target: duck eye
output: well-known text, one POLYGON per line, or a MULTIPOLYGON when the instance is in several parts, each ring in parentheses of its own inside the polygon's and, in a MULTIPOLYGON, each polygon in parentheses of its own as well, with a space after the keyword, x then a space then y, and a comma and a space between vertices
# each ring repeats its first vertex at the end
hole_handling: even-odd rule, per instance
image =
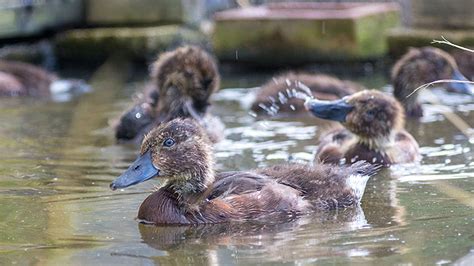
POLYGON ((164 139, 163 146, 168 147, 170 147, 174 145, 175 143, 175 141, 171 138, 167 138, 165 141, 164 139))

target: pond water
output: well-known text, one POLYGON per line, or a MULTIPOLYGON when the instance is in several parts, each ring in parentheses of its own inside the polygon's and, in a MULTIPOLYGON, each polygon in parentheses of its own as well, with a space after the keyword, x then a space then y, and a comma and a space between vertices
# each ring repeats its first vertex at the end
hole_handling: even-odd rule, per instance
MULTIPOLYGON (((284 221, 181 227, 158 227, 140 224, 134 219, 140 204, 157 183, 151 181, 123 190, 112 192, 108 184, 129 166, 137 154, 138 146, 115 144, 112 127, 114 120, 130 103, 130 95, 143 84, 144 71, 135 76, 125 64, 115 62, 103 66, 89 78, 94 88, 93 92, 65 102, 38 101, 33 99, 0 99, 0 221, 0 264, 92 265, 97 264, 132 265, 175 264, 217 265, 250 264, 338 264, 343 263, 366 264, 402 264, 406 265, 464 263, 472 265, 474 258, 474 144, 432 107, 427 106, 430 113, 423 123, 409 122, 407 127, 420 144, 423 155, 422 164, 395 167, 381 172, 369 181, 361 207, 322 215, 314 214, 284 221)), ((282 162, 291 159, 309 161, 317 144, 317 137, 326 125, 313 118, 253 118, 245 107, 246 90, 240 88, 257 86, 267 79, 271 73, 259 75, 254 72, 224 76, 221 91, 215 95, 212 112, 219 115, 227 126, 225 140, 216 146, 215 152, 218 171, 240 170, 282 162)), ((461 118, 474 126, 474 105, 469 98, 444 94, 440 98, 451 104, 461 118)), ((379 87, 385 83, 383 75, 370 74, 357 79, 371 87, 379 87)))

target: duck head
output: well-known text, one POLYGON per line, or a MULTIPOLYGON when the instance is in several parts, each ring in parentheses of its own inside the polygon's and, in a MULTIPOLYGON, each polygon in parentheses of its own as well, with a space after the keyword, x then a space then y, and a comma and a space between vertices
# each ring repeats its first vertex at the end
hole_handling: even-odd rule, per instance
POLYGON ((121 140, 131 140, 138 135, 153 122, 155 116, 154 111, 153 105, 145 102, 134 106, 130 109, 125 112, 120 118, 119 122, 117 123, 115 135, 116 139, 121 140))
POLYGON ((312 114, 320 118, 341 122, 345 127, 359 137, 360 141, 369 144, 369 146, 379 146, 393 136, 393 132, 403 128, 404 124, 404 114, 403 109, 396 99, 379 91, 373 90, 365 90, 335 101, 324 101, 313 99, 306 101, 305 106, 312 114))
POLYGON ((185 46, 170 52, 164 53, 153 66, 152 75, 159 91, 160 96, 158 103, 159 113, 168 115, 167 121, 177 117, 186 117, 200 115, 204 114, 209 104, 209 97, 218 89, 220 81, 219 75, 215 61, 206 51, 194 46, 185 46))
MULTIPOLYGON (((391 78, 394 89, 394 96, 402 102, 408 115, 411 116, 422 116, 421 108, 417 102, 416 92, 412 93, 415 89, 424 84, 438 80, 447 79, 462 81, 468 81, 461 73, 453 57, 447 53, 437 48, 431 47, 418 48, 420 49, 412 48, 393 66, 391 78)), ((444 84, 449 91, 474 95, 474 87, 467 83, 452 82, 444 84)))
POLYGON ((206 134, 201 127, 192 119, 184 119, 178 118, 166 123, 163 123, 148 134, 145 138, 142 143, 140 155, 125 172, 110 184, 110 188, 113 190, 130 186, 146 181, 153 178, 167 179, 169 183, 175 190, 183 193, 188 192, 198 192, 204 190, 207 186, 213 182, 212 159, 211 144, 206 134))

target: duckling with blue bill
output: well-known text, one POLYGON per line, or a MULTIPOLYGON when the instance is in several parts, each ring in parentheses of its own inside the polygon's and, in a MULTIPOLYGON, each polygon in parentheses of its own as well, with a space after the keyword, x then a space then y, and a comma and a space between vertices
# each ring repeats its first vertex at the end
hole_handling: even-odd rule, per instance
POLYGON ((167 181, 161 188, 146 198, 139 208, 138 217, 141 221, 154 224, 203 224, 253 220, 268 220, 280 215, 302 214, 317 211, 325 211, 356 206, 360 203, 368 178, 377 172, 377 167, 361 161, 350 166, 335 167, 328 165, 285 164, 251 170, 216 173, 214 167, 211 141, 200 124, 193 119, 182 119, 178 118, 161 124, 147 135, 143 141, 139 157, 125 172, 109 185, 114 190, 131 186, 154 178, 167 181))
POLYGON ((455 60, 451 55, 437 48, 431 47, 424 47, 420 48, 412 48, 396 62, 392 69, 392 73, 391 77, 393 86, 393 95, 402 103, 408 117, 419 117, 423 116, 422 106, 418 101, 418 93, 416 89, 425 84, 439 80, 452 80, 460 82, 447 82, 442 85, 449 91, 463 94, 474 95, 474 85, 465 82, 469 80, 461 73, 455 60))
POLYGON ((393 164, 417 162, 420 158, 418 142, 404 129, 404 110, 398 101, 391 96, 375 90, 365 90, 335 101, 324 101, 316 99, 310 99, 305 102, 305 106, 309 112, 320 118, 340 122, 344 127, 331 130, 322 135, 316 154, 315 161, 329 164, 352 163, 361 160, 380 165, 387 166, 393 164))

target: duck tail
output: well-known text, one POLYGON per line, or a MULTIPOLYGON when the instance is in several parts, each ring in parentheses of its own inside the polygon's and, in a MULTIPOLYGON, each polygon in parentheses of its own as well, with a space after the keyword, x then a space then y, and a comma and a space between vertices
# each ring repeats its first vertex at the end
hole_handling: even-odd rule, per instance
POLYGON ((368 180, 380 170, 381 166, 379 165, 373 165, 368 163, 364 161, 360 161, 355 163, 350 166, 352 172, 346 180, 347 186, 353 190, 358 200, 360 201, 364 193, 366 186, 368 180))

